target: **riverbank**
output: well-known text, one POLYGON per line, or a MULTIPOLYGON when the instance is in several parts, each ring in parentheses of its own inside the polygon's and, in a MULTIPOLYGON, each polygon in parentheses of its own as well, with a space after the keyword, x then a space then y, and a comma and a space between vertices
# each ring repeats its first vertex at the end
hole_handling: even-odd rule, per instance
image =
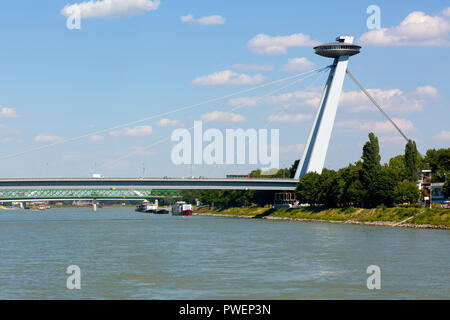
POLYGON ((331 209, 303 207, 303 208, 282 209, 262 208, 234 208, 210 210, 203 210, 195 212, 196 215, 204 215, 260 219, 283 220, 324 222, 383 226, 400 227, 438 229, 450 230, 450 210, 446 209, 431 208, 405 208, 401 207, 365 209, 352 207, 331 209))

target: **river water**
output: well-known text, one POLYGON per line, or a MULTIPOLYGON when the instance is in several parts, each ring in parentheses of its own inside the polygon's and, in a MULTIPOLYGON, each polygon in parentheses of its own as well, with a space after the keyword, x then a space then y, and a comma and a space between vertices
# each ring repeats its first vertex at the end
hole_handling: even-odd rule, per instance
POLYGON ((15 211, 0 211, 0 299, 325 299, 450 299, 450 231, 333 224, 327 223, 276 221, 202 216, 182 217, 137 213, 130 207, 101 209, 95 213, 90 209, 53 209, 46 211, 19 210, 15 211), (67 277, 66 270, 69 265, 78 265, 81 271, 81 290, 69 290, 66 286, 67 277), (365 282, 369 276, 366 272, 368 265, 378 265, 381 271, 381 290, 369 290, 365 282))

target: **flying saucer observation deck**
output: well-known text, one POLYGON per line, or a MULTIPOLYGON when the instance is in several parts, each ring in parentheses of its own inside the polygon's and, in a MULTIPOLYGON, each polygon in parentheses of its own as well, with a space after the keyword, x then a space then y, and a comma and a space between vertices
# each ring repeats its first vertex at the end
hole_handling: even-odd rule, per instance
POLYGON ((360 53, 361 46, 353 44, 341 42, 334 42, 330 43, 324 44, 314 47, 315 53, 321 56, 332 58, 337 58, 341 56, 352 56, 360 53))

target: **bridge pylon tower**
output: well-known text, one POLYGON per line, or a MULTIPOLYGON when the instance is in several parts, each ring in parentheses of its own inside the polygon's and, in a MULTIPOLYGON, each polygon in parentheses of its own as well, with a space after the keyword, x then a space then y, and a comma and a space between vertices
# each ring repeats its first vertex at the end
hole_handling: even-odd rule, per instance
POLYGON ((347 68, 349 57, 359 53, 361 47, 357 45, 353 44, 353 36, 337 36, 336 42, 324 44, 314 47, 316 54, 326 57, 335 59, 330 69, 329 74, 322 96, 319 108, 316 115, 304 152, 294 177, 298 179, 309 172, 315 172, 320 173, 322 172, 331 135, 339 101, 347 68))

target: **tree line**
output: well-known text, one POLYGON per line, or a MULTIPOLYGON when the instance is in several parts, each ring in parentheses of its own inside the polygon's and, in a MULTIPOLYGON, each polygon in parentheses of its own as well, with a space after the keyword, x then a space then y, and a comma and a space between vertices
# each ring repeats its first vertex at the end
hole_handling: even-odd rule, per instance
MULTIPOLYGON (((416 144, 413 140, 409 140, 406 145, 404 154, 391 158, 388 163, 381 165, 381 161, 378 138, 371 132, 363 147, 361 159, 356 162, 338 170, 323 169, 321 174, 313 172, 305 174, 299 181, 295 192, 298 202, 316 206, 325 206, 330 208, 352 206, 366 208, 372 208, 380 205, 391 206, 398 204, 417 204, 423 195, 417 186, 419 170, 430 169, 432 173, 432 182, 444 182, 443 194, 450 195, 449 184, 446 178, 450 172, 450 148, 444 149, 429 149, 423 158, 417 150, 416 144)), ((255 205, 262 206, 273 203, 275 192, 271 191, 211 190, 193 190, 182 192, 183 200, 193 203, 197 199, 203 204, 213 205, 220 208, 237 207, 255 205)), ((263 177, 276 178, 293 178, 299 161, 295 160, 291 167, 278 170, 275 174, 263 177)), ((255 170, 250 173, 250 177, 262 177, 261 170, 255 170)), ((425 196, 427 191, 423 190, 425 196)))

